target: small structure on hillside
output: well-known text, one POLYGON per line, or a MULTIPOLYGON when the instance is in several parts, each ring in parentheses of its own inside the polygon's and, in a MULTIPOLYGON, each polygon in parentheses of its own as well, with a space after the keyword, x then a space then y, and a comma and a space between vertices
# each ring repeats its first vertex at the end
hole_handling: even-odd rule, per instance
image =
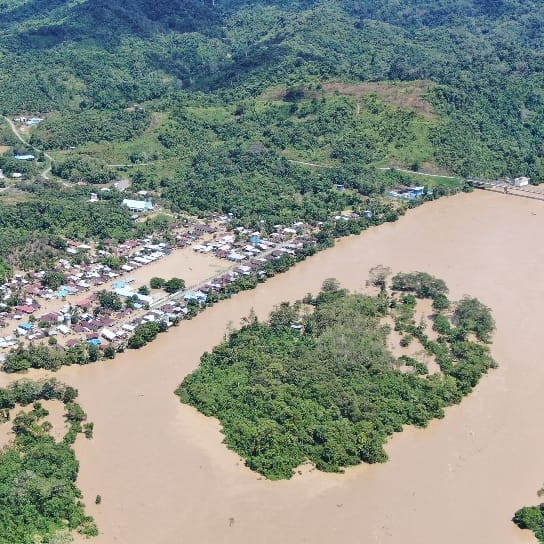
MULTIPOLYGON (((398 198, 408 200, 415 200, 421 198, 425 195, 425 186, 416 186, 414 187, 406 188, 396 191, 389 191, 388 195, 394 198, 398 198)), ((428 194, 431 194, 430 190, 428 194)))
POLYGON ((29 126, 35 126, 41 123, 45 119, 38 117, 32 117, 26 121, 26 125, 29 126))
POLYGON ((151 199, 145 200, 146 201, 140 200, 124 199, 121 205, 127 207, 131 212, 135 212, 140 213, 152 211, 154 208, 151 199))

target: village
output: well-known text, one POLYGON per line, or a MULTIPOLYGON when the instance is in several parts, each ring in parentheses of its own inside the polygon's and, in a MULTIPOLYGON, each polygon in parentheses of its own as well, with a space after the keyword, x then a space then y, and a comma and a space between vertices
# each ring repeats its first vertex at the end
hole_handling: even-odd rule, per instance
POLYGON ((13 278, 0 286, 0 365, 5 359, 6 353, 18 347, 45 342, 55 349, 62 350, 86 343, 103 351, 109 349, 122 350, 138 325, 156 321, 170 327, 188 315, 192 306, 203 306, 209 298, 222 292, 240 278, 263 274, 267 263, 287 255, 295 256, 298 251, 317 243, 315 235, 317 227, 301 222, 289 226, 277 225, 266 238, 256 231, 242 227, 232 228, 229 215, 215 215, 207 222, 197 220, 173 223, 168 234, 168 241, 151 237, 130 240, 104 248, 100 244, 69 241, 63 258, 59 259, 53 271, 66 281, 52 289, 45 280, 50 271, 42 270, 15 274, 13 278), (168 278, 159 278, 159 273, 173 273, 180 288, 172 293, 153 285, 153 281, 168 285, 168 278))

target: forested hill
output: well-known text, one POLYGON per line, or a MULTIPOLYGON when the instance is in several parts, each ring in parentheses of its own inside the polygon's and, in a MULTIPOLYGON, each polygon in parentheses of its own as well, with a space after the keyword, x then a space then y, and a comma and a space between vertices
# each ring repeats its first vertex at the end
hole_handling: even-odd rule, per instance
POLYGON ((438 163, 454 172, 488 175, 527 173, 537 179, 543 178, 542 139, 544 134, 543 43, 544 5, 538 0, 341 0, 331 1, 247 0, 6 0, 0 4, 0 103, 5 112, 123 108, 135 101, 144 102, 187 89, 213 93, 215 101, 234 103, 276 84, 320 84, 327 81, 407 81, 426 80, 438 83, 429 90, 429 97, 443 122, 432 135, 432 143, 438 150, 438 163))

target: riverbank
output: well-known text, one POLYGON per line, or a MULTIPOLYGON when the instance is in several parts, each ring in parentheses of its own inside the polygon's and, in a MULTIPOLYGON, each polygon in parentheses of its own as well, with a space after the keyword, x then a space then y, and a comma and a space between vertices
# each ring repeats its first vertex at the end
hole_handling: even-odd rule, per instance
POLYGON ((544 474, 544 433, 540 433, 539 415, 544 407, 539 384, 544 377, 539 345, 544 287, 544 255, 539 234, 544 224, 542 203, 485 192, 437 200, 409 212, 396 223, 383 225, 344 240, 257 287, 220 303, 141 350, 128 352, 105 364, 62 368, 55 377, 79 388, 81 401, 95 425, 94 439, 75 444, 81 467, 79 485, 102 533, 94 542, 98 544, 117 542, 173 544, 182 538, 189 542, 331 542, 440 543, 477 542, 511 543, 534 542, 530 534, 518 530, 509 520, 520 506, 536 503, 536 491, 544 474), (393 438, 387 448, 390 460, 387 464, 351 468, 343 476, 307 471, 288 482, 267 482, 247 469, 235 454, 222 445, 218 423, 179 403, 172 390, 198 365, 201 354, 221 341, 227 328, 254 309, 263 318, 278 301, 299 299, 308 291, 316 292, 326 277, 335 276, 349 289, 363 289, 369 268, 377 264, 391 266, 394 271, 424 270, 447 280, 454 299, 472 293, 492 308, 498 324, 492 353, 500 364, 461 405, 448 409, 446 418, 423 430, 409 429, 393 438), (96 494, 103 496, 102 505, 91 504, 96 494))

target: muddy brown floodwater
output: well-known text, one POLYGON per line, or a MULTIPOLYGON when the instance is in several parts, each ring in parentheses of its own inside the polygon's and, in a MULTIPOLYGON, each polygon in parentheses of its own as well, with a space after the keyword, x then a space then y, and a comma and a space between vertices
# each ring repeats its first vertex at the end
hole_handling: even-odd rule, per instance
POLYGON ((95 544, 260 543, 291 543, 514 544, 535 541, 528 532, 519 530, 509 521, 519 507, 538 503, 536 491, 544 480, 544 430, 540 418, 544 410, 544 366, 542 344, 544 317, 544 203, 485 191, 443 199, 411 211, 397 223, 385 225, 347 239, 253 290, 223 302, 137 352, 129 352, 108 363, 62 369, 56 376, 80 390, 80 401, 95 424, 94 440, 78 439, 76 450, 81 463, 79 484, 102 533, 95 544), (184 376, 197 367, 201 354, 221 341, 229 324, 237 326, 253 307, 262 317, 279 301, 299 298, 309 291, 316 292, 324 278, 334 276, 350 289, 362 289, 369 269, 378 263, 397 271, 423 270, 446 279, 454 298, 471 293, 493 308, 498 326, 492 353, 500 363, 461 404, 447 410, 446 417, 423 430, 410 428, 390 439, 387 450, 391 459, 385 464, 350 468, 343 474, 325 474, 305 469, 290 481, 269 482, 248 470, 240 459, 221 443, 220 424, 179 403, 173 392, 184 376), (103 496, 101 506, 93 504, 96 494, 103 496))

